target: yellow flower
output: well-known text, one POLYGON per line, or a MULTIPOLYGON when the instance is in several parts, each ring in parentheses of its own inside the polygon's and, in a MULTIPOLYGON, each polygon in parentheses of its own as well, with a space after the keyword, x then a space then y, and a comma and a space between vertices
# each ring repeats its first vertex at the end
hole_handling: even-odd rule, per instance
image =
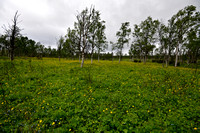
POLYGON ((150 112, 148 109, 148 114, 150 112))
POLYGON ((122 101, 121 99, 120 102, 122 101))
POLYGON ((106 110, 108 110, 107 107, 106 110))
POLYGON ((42 123, 42 120, 38 121, 41 123, 42 123))
POLYGON ((126 112, 128 113, 128 109, 126 112))
POLYGON ((1 103, 4 104, 4 102, 1 103))
POLYGON ((110 111, 111 114, 114 112, 110 111))
POLYGON ((171 110, 168 111, 171 112, 171 110))
POLYGON ((55 122, 53 122, 52 125, 55 125, 55 122))
POLYGON ((196 126, 194 129, 195 130, 197 130, 196 126))
POLYGON ((134 104, 132 107, 134 108, 134 104))
POLYGON ((71 129, 68 130, 71 131, 71 129))
POLYGON ((105 110, 102 111, 105 112, 105 110))

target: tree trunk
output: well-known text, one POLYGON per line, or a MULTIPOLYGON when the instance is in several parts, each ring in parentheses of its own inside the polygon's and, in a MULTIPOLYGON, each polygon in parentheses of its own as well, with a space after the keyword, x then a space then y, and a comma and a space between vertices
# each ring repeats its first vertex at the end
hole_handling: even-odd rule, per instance
POLYGON ((100 52, 98 50, 98 62, 99 64, 100 56, 100 52))
POLYGON ((10 60, 13 61, 14 59, 14 54, 13 56, 14 53, 12 49, 10 55, 10 60))
POLYGON ((120 64, 122 54, 122 48, 119 56, 119 62, 120 64))
POLYGON ((60 60, 60 55, 59 57, 59 62, 60 60))
POLYGON ((91 58, 91 65, 93 62, 93 53, 92 51, 91 58))
POLYGON ((164 58, 166 66, 167 67, 168 67, 167 56, 167 51, 165 47, 165 53, 164 58))
POLYGON ((11 40, 10 44, 11 42, 10 53, 10 60, 13 61, 14 59, 14 43, 15 37, 13 35, 11 40))
POLYGON ((146 62, 147 56, 145 54, 144 59, 144 64, 146 64, 146 62))
POLYGON ((176 67, 177 67, 178 59, 178 54, 179 44, 177 44, 176 48, 176 52, 174 53, 176 53, 175 66, 176 67))
POLYGON ((84 60, 84 49, 82 52, 82 57, 81 68, 83 68, 84 60))
POLYGON ((112 63, 113 61, 114 56, 113 58, 113 52, 112 55, 112 63))

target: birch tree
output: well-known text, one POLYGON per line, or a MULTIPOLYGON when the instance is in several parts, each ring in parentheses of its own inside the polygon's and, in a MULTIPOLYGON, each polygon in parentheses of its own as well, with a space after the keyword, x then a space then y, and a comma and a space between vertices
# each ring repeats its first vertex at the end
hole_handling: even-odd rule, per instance
POLYGON ((100 52, 105 51, 103 50, 107 49, 108 46, 106 41, 105 28, 106 28, 104 23, 106 22, 104 21, 100 21, 102 22, 98 22, 97 25, 96 41, 96 47, 98 54, 98 61, 99 63, 100 56, 100 52))
POLYGON ((122 23, 120 30, 116 33, 117 38, 116 49, 118 50, 119 56, 119 64, 121 59, 122 53, 122 51, 124 47, 124 44, 127 44, 128 45, 130 39, 129 36, 131 32, 131 28, 129 28, 129 22, 124 22, 126 23, 122 23))
POLYGON ((92 24, 92 12, 93 8, 92 7, 89 11, 88 8, 87 8, 84 10, 76 16, 78 21, 77 24, 77 29, 80 34, 80 44, 79 42, 80 48, 82 59, 81 64, 81 68, 83 67, 85 56, 86 49, 89 44, 89 38, 88 40, 89 35, 89 31, 90 27, 92 24))
POLYGON ((144 63, 146 63, 147 59, 147 57, 152 50, 153 52, 153 50, 155 47, 154 42, 155 44, 156 38, 155 36, 156 32, 156 28, 158 24, 158 21, 157 20, 153 20, 151 19, 153 18, 149 17, 144 21, 142 21, 140 25, 135 25, 133 34, 134 40, 134 41, 139 47, 141 52, 140 52, 144 59, 144 63))
POLYGON ((190 20, 193 20, 191 19, 194 15, 196 10, 196 7, 192 5, 190 6, 188 6, 181 10, 175 15, 174 14, 175 22, 177 38, 177 41, 175 55, 176 55, 175 62, 175 67, 177 66, 178 60, 178 55, 180 51, 180 49, 183 44, 186 37, 186 34, 191 27, 192 27, 194 23, 190 20))
POLYGON ((64 37, 62 36, 61 35, 57 43, 57 49, 59 60, 60 61, 61 56, 62 52, 61 54, 64 42, 64 37))

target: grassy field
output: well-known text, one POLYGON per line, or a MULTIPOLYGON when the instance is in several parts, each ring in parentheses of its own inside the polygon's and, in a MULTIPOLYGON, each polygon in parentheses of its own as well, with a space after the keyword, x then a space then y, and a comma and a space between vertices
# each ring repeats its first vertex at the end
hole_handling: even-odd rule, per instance
POLYGON ((35 58, 30 58, 26 59, 17 59, 12 63, 5 59, 0 59, 0 132, 78 132, 134 132, 200 132, 200 71, 183 67, 175 68, 173 67, 163 68, 161 64, 151 63, 146 64, 123 61, 119 64, 117 61, 100 61, 99 63, 96 61, 91 65, 89 60, 85 62, 84 68, 80 69, 80 64, 78 60, 66 60, 62 59, 59 63, 58 59, 43 58, 43 60, 38 60, 35 58))

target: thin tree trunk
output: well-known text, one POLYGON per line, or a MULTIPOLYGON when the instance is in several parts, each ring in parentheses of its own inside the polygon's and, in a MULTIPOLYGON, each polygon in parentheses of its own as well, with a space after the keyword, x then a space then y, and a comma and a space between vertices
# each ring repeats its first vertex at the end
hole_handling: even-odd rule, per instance
POLYGON ((119 56, 119 62, 120 64, 122 54, 122 48, 119 56))
POLYGON ((147 58, 145 54, 144 59, 144 64, 146 64, 146 58, 147 58))
POLYGON ((166 52, 165 54, 165 62, 167 68, 168 66, 168 60, 166 52))
POLYGON ((91 58, 91 65, 93 62, 93 53, 92 51, 91 58))
POLYGON ((84 60, 84 49, 82 52, 82 57, 81 68, 83 68, 84 60))
POLYGON ((176 53, 175 66, 176 67, 177 67, 178 59, 178 52, 179 44, 177 44, 176 48, 176 52, 174 53, 176 53))
POLYGON ((100 56, 100 51, 98 51, 98 62, 99 64, 100 56))
POLYGON ((112 63, 113 61, 113 52, 112 54, 112 63))
POLYGON ((12 44, 13 43, 15 42, 11 42, 11 48, 10 53, 10 60, 13 61, 14 59, 14 44, 12 44))

